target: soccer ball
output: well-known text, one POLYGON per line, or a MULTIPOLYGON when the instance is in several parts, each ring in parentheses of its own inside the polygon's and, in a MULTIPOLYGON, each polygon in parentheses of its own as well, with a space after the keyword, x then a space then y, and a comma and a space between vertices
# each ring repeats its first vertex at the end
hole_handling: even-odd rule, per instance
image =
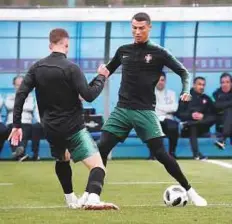
POLYGON ((188 202, 188 198, 186 190, 182 187, 178 185, 173 185, 169 187, 165 190, 165 191, 163 195, 163 199, 165 204, 168 206, 176 206, 181 207, 185 206, 188 202))

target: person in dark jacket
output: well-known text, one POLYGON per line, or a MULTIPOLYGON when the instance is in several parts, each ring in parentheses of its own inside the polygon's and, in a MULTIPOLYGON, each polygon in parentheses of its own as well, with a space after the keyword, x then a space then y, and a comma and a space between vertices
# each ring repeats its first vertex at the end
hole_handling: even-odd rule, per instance
POLYGON ((104 182, 105 174, 105 169, 96 144, 91 137, 84 126, 83 113, 83 107, 79 95, 86 101, 91 102, 100 94, 104 87, 105 81, 109 74, 105 72, 103 66, 98 69, 99 75, 94 78, 89 85, 84 75, 78 66, 67 59, 67 55, 69 47, 69 34, 63 29, 55 29, 50 32, 49 41, 50 39, 50 48, 52 52, 49 56, 36 62, 29 70, 16 94, 13 116, 13 128, 9 138, 12 144, 16 146, 22 139, 22 122, 21 122, 23 106, 29 93, 35 88, 37 102, 40 116, 45 135, 50 145, 52 156, 56 158, 55 171, 62 187, 68 208, 76 209, 82 207, 93 210, 119 209, 111 203, 105 203, 100 201, 100 196, 104 182), (70 164, 70 155, 74 162, 82 161, 90 171, 86 191, 79 200, 73 191, 72 178, 72 170, 70 164))
POLYGON ((220 88, 216 90, 213 94, 213 97, 215 101, 215 106, 217 113, 216 126, 216 130, 222 134, 222 138, 221 136, 215 143, 216 146, 220 149, 225 149, 225 141, 227 137, 232 137, 232 78, 230 74, 228 73, 223 73, 220 78, 220 84, 221 84, 220 88))
POLYGON ((183 125, 182 134, 183 137, 189 137, 192 151, 194 159, 199 160, 207 159, 199 150, 197 137, 198 138, 209 132, 211 126, 215 123, 214 106, 212 101, 208 95, 204 94, 204 90, 206 83, 205 78, 201 77, 196 77, 194 80, 194 85, 190 92, 192 96, 192 100, 188 102, 184 102, 180 101, 179 106, 177 113, 177 117, 181 120, 183 125))
POLYGON ((106 165, 108 156, 111 151, 119 142, 123 142, 128 136, 131 130, 134 128, 139 138, 145 143, 156 158, 165 168, 168 173, 177 180, 182 187, 186 190, 189 197, 193 204, 197 206, 207 206, 207 201, 203 198, 192 188, 175 159, 166 152, 163 144, 162 137, 164 137, 163 131, 159 120, 155 112, 156 100, 154 89, 160 78, 160 73, 165 65, 181 77, 182 83, 182 93, 180 97, 182 101, 189 101, 191 97, 189 92, 191 76, 184 66, 166 49, 156 44, 152 44, 149 39, 149 34, 152 27, 150 17, 147 13, 141 12, 134 15, 131 22, 132 32, 134 38, 134 42, 119 47, 114 56, 106 66, 111 76, 117 68, 122 64, 122 78, 119 93, 119 100, 114 110, 110 115, 108 119, 103 126, 101 136, 98 145, 104 164, 106 165))

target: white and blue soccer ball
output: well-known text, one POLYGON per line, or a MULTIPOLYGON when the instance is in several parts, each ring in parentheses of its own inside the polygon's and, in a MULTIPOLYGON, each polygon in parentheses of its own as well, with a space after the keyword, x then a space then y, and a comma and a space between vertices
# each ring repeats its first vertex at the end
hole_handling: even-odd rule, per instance
POLYGON ((169 187, 164 191, 163 198, 164 202, 166 205, 167 206, 172 207, 176 206, 181 207, 185 206, 188 202, 188 197, 187 193, 185 189, 179 185, 173 185, 169 187))

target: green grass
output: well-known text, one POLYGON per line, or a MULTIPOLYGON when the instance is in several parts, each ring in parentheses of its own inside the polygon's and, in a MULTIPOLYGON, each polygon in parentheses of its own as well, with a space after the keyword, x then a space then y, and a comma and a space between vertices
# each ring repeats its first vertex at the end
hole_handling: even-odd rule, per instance
MULTIPOLYGON (((211 205, 205 208, 198 208, 191 205, 190 204, 183 208, 168 208, 163 205, 162 195, 165 188, 173 183, 157 184, 115 185, 111 182, 174 182, 172 178, 166 173, 161 165, 156 162, 143 161, 137 160, 111 161, 108 166, 108 170, 105 187, 102 196, 102 200, 113 202, 120 206, 120 211, 112 211, 98 212, 78 210, 70 210, 66 208, 46 208, 50 206, 65 206, 62 192, 54 173, 54 162, 39 162, 35 163, 29 162, 22 163, 10 162, 0 162, 0 183, 13 183, 13 186, 0 186, 0 224, 34 224, 87 223, 97 223, 101 224, 106 223, 136 223, 141 224, 152 223, 179 224, 186 223, 191 224, 195 223, 232 224, 232 169, 228 169, 212 164, 188 160, 179 162, 181 166, 190 180, 197 183, 192 184, 208 201, 211 205), (41 207, 45 208, 31 208, 29 207, 41 207)), ((75 193, 80 194, 83 192, 88 173, 82 164, 72 165, 73 169, 73 179, 75 187, 75 193)), ((232 163, 231 159, 225 162, 232 163)))

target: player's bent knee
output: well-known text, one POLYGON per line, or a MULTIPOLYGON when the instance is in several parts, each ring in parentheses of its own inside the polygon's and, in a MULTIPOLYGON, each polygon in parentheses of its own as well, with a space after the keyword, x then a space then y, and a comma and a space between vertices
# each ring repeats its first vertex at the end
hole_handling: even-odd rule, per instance
POLYGON ((154 138, 156 139, 152 139, 147 142, 148 147, 153 150, 154 155, 158 161, 162 163, 167 159, 168 155, 164 148, 163 143, 163 142, 162 138, 154 138))
POLYGON ((99 151, 103 159, 106 159, 108 156, 110 152, 117 143, 121 141, 118 137, 111 133, 106 131, 103 131, 102 135, 101 135, 100 139, 97 143, 97 145, 99 149, 99 151))
POLYGON ((106 151, 107 147, 106 141, 102 140, 104 141, 100 140, 97 142, 97 144, 98 148, 101 155, 104 156, 106 153, 107 155, 107 149, 106 151))
POLYGON ((87 167, 90 171, 91 170, 94 168, 99 167, 103 169, 104 171, 105 169, 105 167, 103 163, 99 152, 96 153, 91 156, 87 158, 82 161, 87 167))
POLYGON ((157 148, 159 149, 155 150, 155 152, 154 152, 156 157, 162 156, 168 153, 163 149, 165 148, 157 148))

